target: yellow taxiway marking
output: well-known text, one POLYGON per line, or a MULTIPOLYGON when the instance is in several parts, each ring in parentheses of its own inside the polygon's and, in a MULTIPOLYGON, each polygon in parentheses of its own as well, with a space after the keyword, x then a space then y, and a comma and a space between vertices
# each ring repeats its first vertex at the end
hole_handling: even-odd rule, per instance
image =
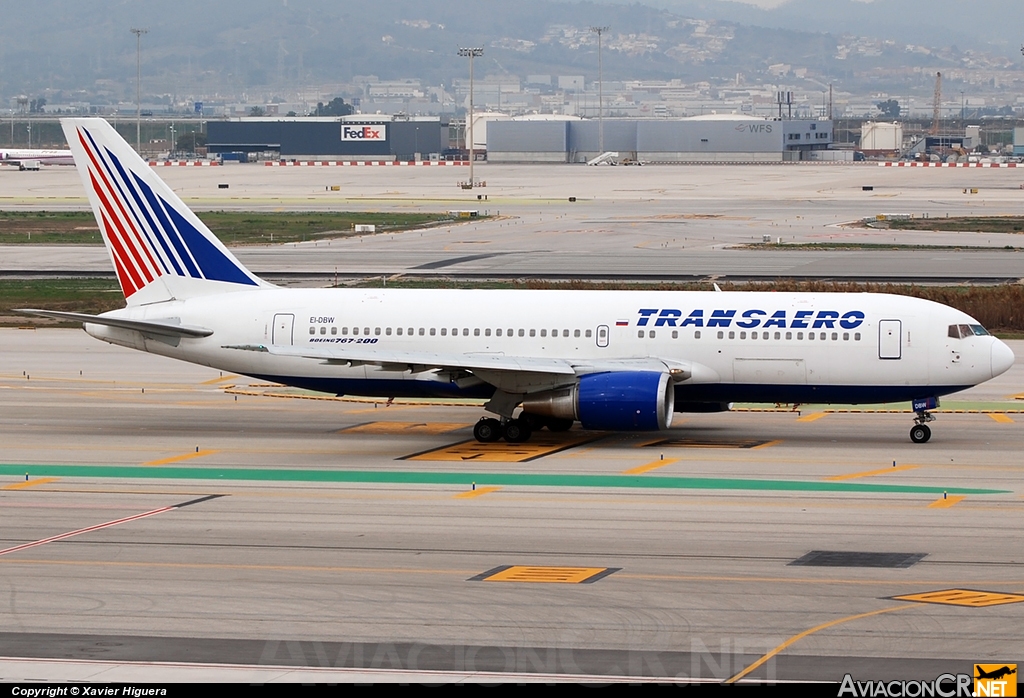
POLYGON ((921 466, 913 465, 906 465, 893 467, 878 469, 823 478, 828 481, 840 481, 882 475, 890 473, 916 469, 921 466))
POLYGON ((669 459, 659 460, 623 471, 622 474, 629 475, 636 475, 641 474, 678 462, 679 458, 671 458, 669 459))
POLYGON ((216 378, 207 380, 200 383, 200 385, 213 385, 219 383, 228 381, 233 380, 239 377, 238 375, 232 374, 231 375, 223 376, 216 378))
POLYGON ((59 480, 59 478, 53 477, 46 477, 5 485, 0 488, 0 490, 18 490, 49 483, 59 480))
POLYGON ((597 437, 589 434, 560 434, 537 434, 527 443, 509 443, 505 442, 481 443, 474 440, 469 440, 409 456, 403 459, 413 461, 449 461, 462 462, 470 460, 484 462, 525 462, 546 456, 589 442, 597 437))
POLYGON ((195 458, 219 453, 219 450, 201 450, 171 457, 150 461, 142 464, 146 466, 157 466, 175 463, 195 458))
POLYGON ((795 421, 802 422, 811 422, 816 421, 828 415, 828 412, 815 412, 800 417, 795 421))
POLYGON ((987 413, 989 417, 998 423, 1002 423, 1007 424, 1014 423, 1014 420, 1006 414, 998 413, 987 413))
POLYGON ((948 508, 953 506, 966 498, 962 495, 953 495, 955 496, 944 497, 933 502, 928 505, 928 508, 948 508))
POLYGON ((986 607, 990 606, 1024 602, 1024 596, 1016 594, 959 589, 949 589, 945 590, 891 597, 897 600, 916 601, 922 603, 928 603, 975 607, 986 607))
POLYGON ((790 638, 770 651, 743 670, 725 681, 726 684, 733 684, 755 670, 769 660, 800 640, 822 630, 851 621, 887 613, 914 608, 913 604, 887 608, 845 617, 824 623, 804 631, 790 638))
POLYGON ((557 583, 577 584, 594 582, 618 570, 614 568, 594 567, 570 567, 514 565, 495 568, 473 578, 473 581, 504 582, 557 583))
POLYGON ((756 450, 763 449, 778 445, 784 442, 781 439, 779 440, 774 440, 770 441, 760 444, 754 446, 749 449, 751 450, 756 450))
POLYGON ((342 433, 356 433, 386 435, 391 435, 411 433, 430 434, 440 434, 460 429, 469 426, 464 423, 439 423, 379 421, 353 426, 338 431, 342 433))
POLYGON ((489 487, 482 487, 469 491, 456 494, 453 498, 460 499, 465 499, 474 498, 500 490, 502 488, 497 486, 491 486, 489 487))

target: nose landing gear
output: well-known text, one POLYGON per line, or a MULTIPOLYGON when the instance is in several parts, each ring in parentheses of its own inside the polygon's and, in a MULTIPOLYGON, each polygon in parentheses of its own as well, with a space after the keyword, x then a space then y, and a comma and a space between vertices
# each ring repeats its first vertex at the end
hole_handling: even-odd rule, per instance
POLYGON ((931 431, 927 424, 936 420, 935 416, 929 411, 938 407, 938 398, 928 398, 913 401, 913 408, 916 414, 915 423, 910 432, 910 438, 915 443, 924 443, 928 442, 931 436, 931 431))

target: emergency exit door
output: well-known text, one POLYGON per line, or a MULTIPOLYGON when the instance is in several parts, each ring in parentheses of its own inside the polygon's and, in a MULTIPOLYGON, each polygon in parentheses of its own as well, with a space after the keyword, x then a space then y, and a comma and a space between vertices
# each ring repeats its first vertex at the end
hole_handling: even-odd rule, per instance
POLYGON ((275 314, 272 333, 272 344, 289 346, 293 344, 294 314, 275 314))
POLYGON ((881 320, 879 323, 879 359, 897 360, 901 359, 902 349, 902 324, 900 320, 881 320))

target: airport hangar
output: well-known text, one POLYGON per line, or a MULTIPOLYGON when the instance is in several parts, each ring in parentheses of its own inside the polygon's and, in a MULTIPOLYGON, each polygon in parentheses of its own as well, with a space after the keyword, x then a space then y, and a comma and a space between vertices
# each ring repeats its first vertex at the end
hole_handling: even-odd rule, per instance
MULTIPOLYGON (((831 150, 834 129, 830 120, 802 119, 767 119, 730 114, 676 119, 623 119, 585 120, 533 115, 518 120, 500 116, 486 122, 486 159, 498 163, 585 163, 605 152, 617 153, 620 161, 663 163, 706 162, 764 163, 835 159, 853 152, 831 150)), ((211 155, 240 152, 281 160, 401 160, 438 159, 450 145, 450 123, 437 117, 370 117, 362 115, 339 118, 258 118, 208 122, 208 148, 211 155)))

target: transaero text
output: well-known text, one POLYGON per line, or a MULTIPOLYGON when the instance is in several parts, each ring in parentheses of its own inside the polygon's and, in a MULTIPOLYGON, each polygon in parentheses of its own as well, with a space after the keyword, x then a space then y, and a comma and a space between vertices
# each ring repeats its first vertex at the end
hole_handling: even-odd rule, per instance
POLYGON ((734 326, 745 329, 761 327, 821 329, 835 329, 836 324, 843 329, 854 329, 862 325, 866 317, 863 311, 853 310, 842 313, 834 310, 796 310, 791 312, 784 310, 767 311, 759 309, 750 309, 742 311, 717 309, 707 312, 703 309, 694 309, 684 317, 682 309, 640 309, 636 325, 640 327, 651 325, 655 327, 716 327, 725 328, 734 326))

